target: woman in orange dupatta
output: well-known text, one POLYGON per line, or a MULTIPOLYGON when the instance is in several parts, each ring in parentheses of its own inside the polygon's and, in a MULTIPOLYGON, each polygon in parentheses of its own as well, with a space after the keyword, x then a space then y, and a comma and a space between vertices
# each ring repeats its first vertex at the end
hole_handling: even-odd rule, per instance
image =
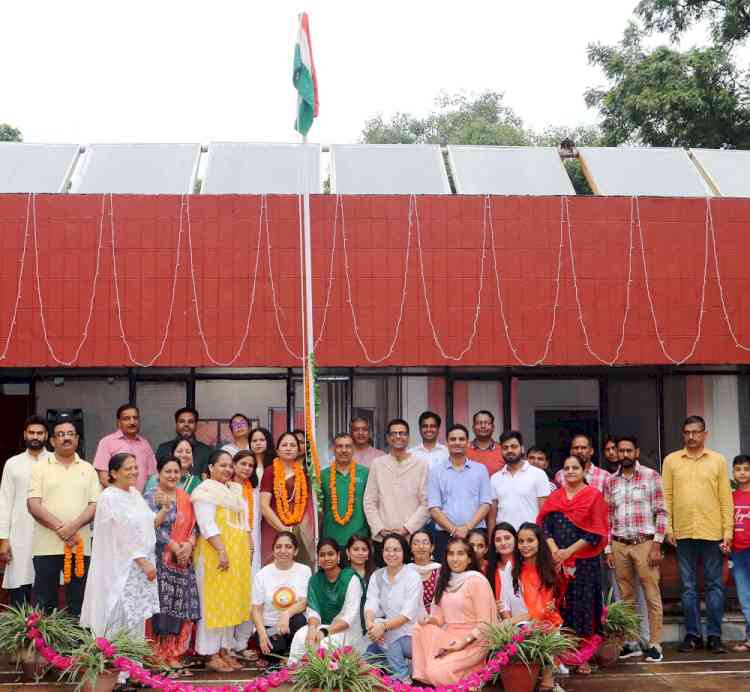
POLYGON ((563 574, 565 586, 560 611, 565 627, 573 630, 583 643, 574 657, 563 659, 566 664, 577 666, 579 674, 588 674, 592 671, 587 661, 595 654, 601 641, 601 625, 603 608, 600 557, 608 541, 608 512, 606 503, 601 493, 586 483, 583 464, 576 456, 566 458, 563 468, 565 484, 549 496, 538 515, 537 522, 542 528, 554 561, 563 574))
POLYGON ((195 621, 200 618, 200 611, 197 585, 191 557, 195 544, 195 517, 189 494, 178 487, 182 472, 180 461, 173 456, 157 462, 158 483, 145 494, 145 500, 154 512, 168 506, 168 511, 156 528, 156 564, 160 606, 160 613, 154 615, 147 630, 147 636, 154 640, 154 651, 157 659, 175 669, 182 669, 182 657, 188 649, 195 621))

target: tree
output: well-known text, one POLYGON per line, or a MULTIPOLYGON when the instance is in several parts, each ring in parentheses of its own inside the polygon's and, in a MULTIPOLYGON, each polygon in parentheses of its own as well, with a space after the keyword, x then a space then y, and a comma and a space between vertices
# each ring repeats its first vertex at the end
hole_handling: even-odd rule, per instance
POLYGON ((692 49, 683 52, 664 46, 647 51, 642 45, 643 32, 631 21, 626 30, 622 41, 617 47, 591 43, 588 48, 589 63, 600 66, 610 83, 607 89, 593 88, 586 91, 585 98, 588 106, 597 108, 602 118, 603 143, 610 146, 625 143, 643 144, 653 146, 718 148, 727 143, 742 149, 750 147, 750 103, 747 97, 748 83, 743 81, 727 51, 719 46, 692 49))
POLYGON ((0 123, 0 141, 21 142, 22 140, 22 135, 20 130, 11 126, 11 125, 4 123, 0 123))
POLYGON ((703 21, 708 21, 716 45, 729 45, 743 41, 750 33, 750 3, 746 0, 640 0, 635 12, 643 21, 647 31, 655 30, 669 34, 674 41, 685 31, 693 25, 703 21))

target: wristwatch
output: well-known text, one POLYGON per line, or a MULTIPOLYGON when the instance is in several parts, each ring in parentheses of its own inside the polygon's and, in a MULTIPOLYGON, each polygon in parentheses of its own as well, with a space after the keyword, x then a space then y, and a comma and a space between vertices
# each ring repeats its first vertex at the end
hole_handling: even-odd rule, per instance
POLYGON ((324 637, 325 637, 329 636, 329 632, 328 628, 324 626, 320 626, 319 628, 319 632, 323 633, 324 637))

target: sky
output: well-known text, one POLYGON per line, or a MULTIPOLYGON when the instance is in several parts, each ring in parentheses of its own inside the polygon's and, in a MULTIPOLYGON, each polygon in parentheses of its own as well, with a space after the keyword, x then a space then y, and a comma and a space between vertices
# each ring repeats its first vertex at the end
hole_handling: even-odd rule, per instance
POLYGON ((587 64, 586 47, 589 42, 616 43, 620 38, 637 0, 436 1, 410 0, 370 2, 325 0, 255 2, 174 0, 68 0, 4 0, 2 11, 0 121, 19 127, 27 142, 123 142, 298 141, 293 127, 296 96, 291 83, 291 62, 299 11, 309 12, 314 56, 319 79, 320 113, 309 139, 323 144, 357 142, 366 120, 381 112, 386 118, 399 111, 422 115, 430 111, 437 93, 499 91, 528 127, 539 129, 550 124, 571 126, 596 122, 596 113, 585 106, 582 94, 587 87, 605 84, 601 72, 587 64))

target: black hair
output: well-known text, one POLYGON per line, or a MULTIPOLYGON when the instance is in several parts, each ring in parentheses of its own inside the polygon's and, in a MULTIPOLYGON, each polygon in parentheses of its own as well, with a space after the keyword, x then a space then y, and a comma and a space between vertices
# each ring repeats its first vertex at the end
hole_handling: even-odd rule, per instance
POLYGON ((601 444, 602 453, 603 452, 608 443, 613 442, 616 446, 618 438, 610 434, 608 434, 603 437, 601 444))
POLYGON ((543 448, 535 445, 528 448, 527 453, 526 451, 527 456, 533 453, 538 453, 543 454, 549 462, 549 455, 547 451, 543 448))
POLYGON ((510 440, 515 439, 518 441, 519 445, 523 446, 523 437, 520 431, 514 430, 509 430, 502 433, 499 438, 499 443, 502 444, 510 440))
POLYGON ((251 458, 253 461, 253 470, 248 480, 249 480, 252 487, 255 488, 258 486, 257 465, 254 454, 249 450, 240 450, 233 456, 233 462, 236 466, 237 462, 245 458, 251 458))
POLYGON ((160 473, 167 464, 171 462, 177 463, 180 468, 180 472, 182 469, 181 462, 177 457, 173 456, 168 456, 161 458, 157 459, 157 472, 160 473))
POLYGON ((564 470, 565 463, 570 459, 572 459, 576 461, 584 472, 583 481, 584 484, 588 485, 588 482, 585 476, 585 465, 583 461, 574 455, 570 454, 563 459, 562 468, 564 470))
POLYGON ((442 419, 438 413, 428 410, 420 414, 418 421, 420 428, 427 419, 432 418, 434 419, 439 429, 442 423, 442 419))
POLYGON ((532 522, 525 522, 520 525, 517 533, 517 537, 513 560, 512 574, 514 594, 519 594, 519 579, 524 561, 518 547, 518 537, 523 530, 533 531, 538 543, 538 551, 536 557, 536 567, 543 587, 552 588, 556 598, 559 594, 559 579, 551 552, 547 544, 540 526, 532 522))
POLYGON ((495 525, 491 534, 489 542, 489 547, 487 577, 494 595, 497 596, 494 576, 496 572, 497 566, 500 560, 500 556, 495 545, 495 535, 500 530, 505 531, 513 535, 514 541, 514 551, 517 534, 515 528, 508 522, 500 522, 495 525))
POLYGON ((397 540, 401 547, 403 552, 403 563, 405 564, 411 561, 411 553, 408 541, 405 536, 397 533, 388 533, 384 535, 382 545, 384 550, 386 542, 391 539, 397 540))
POLYGON ((336 540, 332 538, 328 537, 324 537, 319 540, 317 547, 316 552, 319 557, 320 552, 323 547, 328 546, 332 548, 338 555, 337 566, 341 567, 341 548, 336 540))
POLYGON ((135 459, 134 453, 126 452, 118 452, 110 457, 108 464, 108 477, 110 482, 114 481, 113 472, 120 470, 124 464, 126 460, 130 458, 135 459))
POLYGON ((136 412, 140 417, 140 411, 138 407, 134 404, 130 403, 126 403, 119 406, 116 411, 116 419, 119 420, 121 416, 124 411, 132 409, 136 411, 136 412))
POLYGON ((732 463, 732 467, 742 464, 750 464, 750 455, 746 454, 740 454, 735 456, 732 463))
POLYGON ((586 439, 589 447, 593 447, 591 437, 587 434, 583 432, 574 432, 571 437, 571 447, 573 442, 576 438, 582 437, 586 439))
POLYGON ((370 422, 366 417, 362 416, 356 416, 350 419, 350 427, 356 422, 363 422, 367 424, 369 429, 370 425, 370 422))
POLYGON ((300 435, 302 435, 305 440, 307 439, 305 430, 304 430, 300 428, 296 428, 291 431, 295 436, 300 435))
POLYGON ((266 443, 266 449, 263 455, 262 464, 264 469, 271 467, 276 456, 276 450, 271 432, 266 428, 262 427, 258 427, 250 431, 248 441, 251 448, 252 446, 252 440, 254 435, 259 432, 265 437, 266 443))
POLYGON ((300 449, 299 442, 294 432, 295 431, 285 431, 277 438, 276 445, 277 451, 283 439, 288 436, 291 436, 294 440, 299 452, 300 449))
POLYGON ((369 579, 376 568, 374 557, 374 550, 372 542, 370 538, 359 534, 353 534, 347 541, 342 559, 346 566, 350 566, 351 562, 346 553, 355 543, 360 542, 366 544, 368 549, 368 558, 365 564, 365 584, 369 583, 369 579))
POLYGON ((702 426, 702 430, 706 431, 706 423, 704 418, 700 416, 696 415, 690 415, 684 420, 683 425, 683 430, 687 425, 694 424, 698 424, 702 426))
POLYGON ((210 454, 206 463, 205 471, 210 478, 210 473, 209 468, 215 465, 221 456, 225 455, 232 459, 232 455, 225 450, 221 449, 214 449, 210 454))
POLYGON ((249 418, 245 414, 238 412, 237 412, 231 415, 229 419, 230 426, 232 420, 239 417, 240 418, 244 419, 247 424, 248 429, 252 428, 251 427, 251 422, 249 418))
POLYGON ((59 426, 63 424, 69 424, 74 427, 74 431, 78 434, 78 430, 73 419, 70 415, 66 414, 61 414, 57 416, 52 425, 52 430, 53 434, 59 426))
POLYGON ((24 425, 24 430, 25 430, 32 425, 39 425, 45 428, 45 432, 47 429, 47 422, 41 415, 33 414, 26 418, 24 425))
POLYGON ((467 427, 460 423, 454 423, 447 429, 446 434, 446 439, 453 431, 458 430, 463 431, 468 439, 470 436, 467 427))
POLYGON ((289 539, 292 543, 293 547, 297 550, 299 549, 299 541, 295 534, 289 531, 282 531, 277 533, 272 542, 272 550, 275 549, 276 544, 280 538, 285 537, 289 539))
POLYGON ((438 606, 443 595, 448 585, 452 572, 447 561, 449 548, 454 544, 460 543, 465 546, 469 560, 466 571, 474 570, 473 571, 482 572, 476 555, 471 545, 466 538, 455 536, 450 538, 446 546, 445 552, 436 584, 433 601, 438 606))
MULTIPOLYGON (((424 528, 420 528, 415 531, 409 538, 409 546, 412 551, 412 544, 415 537, 419 534, 423 534, 428 537, 430 542, 431 546, 434 546, 434 541, 432 536, 429 531, 424 528)), ((412 561, 413 559, 413 552, 412 554, 412 561)))
POLYGON ((196 408, 188 406, 185 406, 175 411, 174 415, 175 423, 181 415, 185 413, 191 413, 194 417, 197 423, 199 419, 199 414, 196 408))
POLYGON ((346 438, 353 439, 350 433, 346 432, 341 432, 336 434, 333 438, 332 443, 335 444, 339 439, 346 438))
POLYGON ((389 421, 386 427, 386 433, 390 434, 392 426, 397 425, 403 425, 406 429, 407 434, 411 433, 409 425, 407 421, 401 418, 394 418, 389 421))
POLYGON ((616 445, 619 445, 620 442, 630 442, 637 450, 639 447, 639 445, 637 437, 630 435, 626 435, 622 436, 619 436, 614 440, 616 445))
POLYGON ((172 441, 172 443, 170 446, 170 455, 174 456, 177 447, 183 442, 185 442, 189 444, 194 455, 195 452, 195 444, 192 439, 184 438, 180 438, 172 441))
POLYGON ((485 415, 489 417, 493 425, 495 421, 494 415, 490 411, 482 409, 477 411, 473 414, 472 423, 475 424, 477 416, 481 415, 485 415))
POLYGON ((473 535, 481 536, 487 546, 488 542, 488 538, 486 530, 482 528, 474 528, 468 532, 467 537, 466 535, 467 540, 473 535))

